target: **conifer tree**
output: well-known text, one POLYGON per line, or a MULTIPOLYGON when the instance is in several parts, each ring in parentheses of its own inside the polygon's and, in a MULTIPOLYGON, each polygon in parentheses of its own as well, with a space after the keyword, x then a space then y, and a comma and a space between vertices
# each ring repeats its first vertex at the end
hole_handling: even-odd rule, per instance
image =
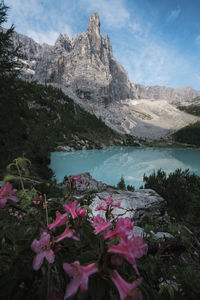
POLYGON ((13 25, 8 29, 4 29, 1 25, 7 21, 7 12, 9 8, 4 4, 4 1, 1 1, 0 4, 0 81, 4 80, 7 76, 11 77, 15 77, 19 72, 20 66, 19 59, 20 55, 19 50, 19 46, 15 47, 13 42, 12 37, 14 31, 14 27, 13 25))

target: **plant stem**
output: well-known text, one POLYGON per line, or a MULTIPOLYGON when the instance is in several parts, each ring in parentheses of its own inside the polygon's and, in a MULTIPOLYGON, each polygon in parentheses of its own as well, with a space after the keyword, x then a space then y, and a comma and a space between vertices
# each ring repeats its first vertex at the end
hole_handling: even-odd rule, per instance
POLYGON ((17 163, 16 162, 16 166, 19 174, 21 186, 22 186, 23 191, 25 191, 23 181, 21 172, 19 167, 17 163))
POLYGON ((50 298, 50 264, 48 263, 47 279, 47 300, 51 299, 50 298))
POLYGON ((46 198, 46 194, 44 194, 45 202, 45 207, 46 217, 46 221, 47 227, 49 225, 48 214, 48 208, 47 203, 48 203, 46 198))

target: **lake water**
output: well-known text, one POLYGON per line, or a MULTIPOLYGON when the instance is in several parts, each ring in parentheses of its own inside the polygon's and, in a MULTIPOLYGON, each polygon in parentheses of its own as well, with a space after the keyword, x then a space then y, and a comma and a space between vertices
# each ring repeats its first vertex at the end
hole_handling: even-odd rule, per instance
POLYGON ((147 176, 155 170, 162 168, 165 172, 169 173, 178 168, 185 169, 190 169, 190 171, 200 175, 200 149, 186 149, 139 147, 119 147, 110 147, 105 150, 83 150, 72 152, 55 152, 51 153, 51 162, 50 166, 55 173, 57 182, 61 182, 65 175, 73 175, 84 172, 89 172, 96 179, 111 185, 116 185, 123 175, 126 184, 130 184, 137 188, 139 188, 143 183, 143 178, 144 172, 147 176))

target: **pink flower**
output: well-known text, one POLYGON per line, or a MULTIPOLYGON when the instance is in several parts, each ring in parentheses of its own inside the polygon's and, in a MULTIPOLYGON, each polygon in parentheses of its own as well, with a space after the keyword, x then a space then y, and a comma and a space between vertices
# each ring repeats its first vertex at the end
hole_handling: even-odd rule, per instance
POLYGON ((36 205, 39 205, 40 203, 40 201, 35 200, 31 201, 36 205))
POLYGON ((77 210, 77 214, 80 219, 84 217, 85 217, 86 213, 86 209, 83 207, 79 207, 77 210))
POLYGON ((120 300, 130 299, 131 300, 142 300, 142 296, 140 291, 136 288, 141 284, 142 280, 142 277, 137 280, 131 283, 126 282, 119 274, 116 270, 113 270, 111 273, 111 279, 114 283, 117 288, 120 295, 120 300))
POLYGON ((111 197, 109 197, 103 200, 107 201, 106 202, 108 207, 109 205, 113 207, 117 207, 120 208, 121 206, 121 201, 119 201, 116 203, 114 203, 112 198, 111 197))
POLYGON ((112 198, 110 197, 107 198, 103 200, 107 201, 106 202, 108 207, 109 205, 112 206, 120 208, 121 206, 121 201, 118 201, 116 204, 114 203, 112 198))
POLYGON ((133 230, 134 222, 131 222, 130 218, 126 217, 127 218, 118 218, 117 221, 115 229, 113 231, 105 233, 104 235, 104 239, 111 239, 115 237, 117 237, 121 239, 125 239, 128 238, 129 235, 132 234, 133 230))
POLYGON ((113 201, 111 197, 106 198, 105 200, 107 204, 108 205, 112 205, 113 203, 113 201))
POLYGON ((70 230, 69 225, 67 225, 65 231, 60 235, 56 237, 56 243, 57 243, 66 238, 69 238, 79 241, 79 238, 74 235, 75 231, 74 230, 70 230))
POLYGON ((133 236, 130 240, 132 244, 132 250, 134 253, 135 258, 139 258, 143 256, 146 252, 148 246, 147 245, 143 240, 142 237, 138 236, 133 236))
POLYGON ((67 204, 64 204, 63 206, 64 210, 65 210, 71 213, 73 219, 77 218, 78 217, 76 211, 78 201, 76 200, 77 201, 72 201, 67 204))
POLYGON ((78 201, 76 200, 77 201, 72 201, 67 204, 64 204, 63 207, 65 210, 71 213, 73 219, 78 218, 76 217, 80 218, 83 218, 86 214, 86 209, 83 207, 81 207, 77 208, 77 205, 78 201))
POLYGON ((133 236, 131 239, 125 239, 127 240, 121 239, 119 244, 115 245, 114 244, 110 244, 108 247, 108 253, 112 253, 119 254, 125 258, 130 264, 132 264, 137 274, 139 274, 136 263, 135 258, 139 258, 145 254, 147 248, 147 244, 143 242, 142 238, 133 236))
POLYGON ((107 206, 103 206, 101 202, 99 205, 100 206, 97 206, 95 210, 98 211, 98 210, 102 210, 107 211, 107 206))
POLYGON ((40 200, 43 200, 43 196, 41 194, 39 197, 40 200))
POLYGON ((16 189, 12 189, 12 184, 8 182, 6 182, 4 186, 0 190, 0 207, 1 209, 5 207, 7 200, 9 199, 15 202, 17 202, 20 200, 15 196, 14 195, 17 191, 16 189))
POLYGON ((31 245, 31 249, 35 252, 37 253, 33 261, 33 269, 35 270, 39 270, 43 262, 44 258, 46 258, 49 263, 53 263, 55 257, 53 252, 51 248, 49 247, 51 246, 50 239, 50 235, 48 234, 44 231, 41 235, 41 236, 39 241, 35 239, 34 240, 31 245))
POLYGON ((70 297, 75 295, 79 288, 80 286, 80 291, 83 292, 87 291, 88 287, 88 277, 93 274, 97 272, 98 272, 98 267, 97 263, 93 263, 86 266, 81 266, 79 260, 74 262, 70 264, 66 263, 63 264, 63 268, 66 273, 71 277, 73 278, 66 288, 66 291, 64 296, 64 300, 70 297))
POLYGON ((121 201, 119 201, 115 204, 114 202, 112 205, 113 206, 120 208, 121 208, 121 201))
POLYGON ((51 230, 56 227, 66 224, 66 223, 68 216, 67 214, 62 214, 58 211, 56 211, 56 220, 52 223, 48 225, 48 228, 51 230))
POLYGON ((98 216, 94 216, 93 224, 91 221, 91 225, 95 228, 94 233, 94 234, 98 235, 97 234, 103 231, 105 231, 111 228, 112 227, 112 223, 111 225, 110 221, 105 221, 102 217, 101 219, 100 215, 96 215, 98 216))
POLYGON ((78 177, 75 176, 71 178, 75 181, 78 181, 79 183, 83 183, 82 179, 80 178, 82 177, 78 177))
POLYGON ((106 202, 106 206, 105 206, 101 203, 97 206, 95 210, 98 211, 98 210, 102 210, 111 212, 112 210, 111 206, 112 207, 116 207, 120 208, 121 203, 120 201, 115 204, 114 202, 113 204, 113 201, 111 197, 109 197, 103 200, 107 201, 106 202))

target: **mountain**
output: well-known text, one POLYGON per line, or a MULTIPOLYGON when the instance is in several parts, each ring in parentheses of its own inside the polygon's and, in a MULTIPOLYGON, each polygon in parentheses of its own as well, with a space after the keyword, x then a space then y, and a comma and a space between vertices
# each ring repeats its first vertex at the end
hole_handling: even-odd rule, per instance
POLYGON ((164 99, 170 102, 172 102, 179 101, 177 102, 186 101, 190 101, 194 98, 200 96, 200 91, 195 90, 190 87, 178 88, 171 88, 163 86, 145 86, 140 84, 136 84, 132 83, 132 85, 134 92, 134 97, 137 99, 164 99))
POLYGON ((74 38, 70 38, 65 34, 60 34, 56 41, 54 46, 50 46, 46 44, 40 45, 27 37, 16 33, 14 37, 15 44, 21 43, 22 47, 22 52, 23 76, 27 79, 37 80, 41 83, 52 83, 59 84, 70 90, 81 99, 101 103, 107 105, 112 102, 122 100, 129 98, 133 98, 133 94, 132 87, 125 70, 113 56, 111 43, 108 34, 102 37, 100 33, 100 22, 98 14, 94 13, 90 18, 87 30, 74 38))
POLYGON ((21 77, 27 80, 36 80, 40 83, 45 84, 50 84, 63 90, 63 92, 87 110, 103 120, 109 126, 120 133, 126 133, 131 135, 153 139, 158 139, 167 135, 189 124, 199 120, 199 117, 192 116, 177 109, 171 102, 178 101, 185 101, 200 95, 200 92, 193 90, 188 87, 181 89, 175 89, 163 87, 146 87, 142 85, 131 83, 125 70, 114 57, 112 51, 112 46, 108 35, 102 36, 100 32, 100 20, 97 12, 90 16, 87 30, 73 38, 60 34, 53 46, 45 44, 40 45, 28 37, 17 33, 14 34, 13 38, 15 45, 22 44, 22 57, 21 62, 23 66, 21 77))

